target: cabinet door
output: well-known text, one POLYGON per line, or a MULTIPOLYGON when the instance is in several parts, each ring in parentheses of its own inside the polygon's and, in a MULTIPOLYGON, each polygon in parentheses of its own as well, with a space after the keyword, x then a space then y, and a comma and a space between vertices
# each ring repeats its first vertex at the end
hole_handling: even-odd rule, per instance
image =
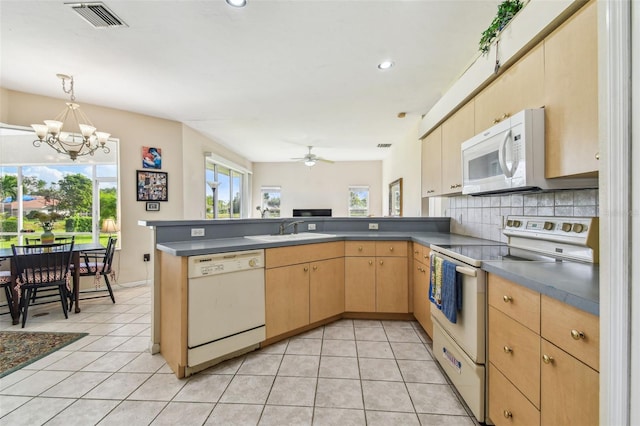
POLYGON ((474 102, 470 101, 442 124, 442 194, 460 193, 462 190, 462 175, 461 144, 475 135, 474 117, 474 102))
POLYGON ((430 313, 430 303, 428 298, 429 278, 429 266, 420 262, 414 261, 413 280, 413 289, 414 293, 413 302, 413 313, 415 317, 430 337, 433 337, 433 326, 430 313))
POLYGON ((544 92, 544 55, 542 43, 540 43, 497 78, 493 83, 477 95, 475 99, 475 134, 482 132, 504 118, 527 108, 539 108, 545 105, 544 92))
POLYGON ((376 312, 402 313, 408 313, 408 262, 406 257, 376 257, 376 312))
POLYGON ((312 262, 310 266, 310 279, 309 283, 310 299, 310 323, 344 313, 345 301, 345 263, 344 258, 339 258, 315 262, 312 262))
POLYGON ((542 338, 542 352, 548 362, 541 361, 541 425, 599 425, 599 374, 594 370, 542 338))
POLYGON ((598 149, 598 72, 597 9, 596 2, 592 1, 544 40, 545 66, 545 122, 546 152, 545 159, 546 177, 551 178, 589 173, 593 176, 598 169, 596 156, 598 149))
POLYGON ((266 337, 270 338, 309 324, 309 264, 304 264, 267 269, 265 275, 265 289, 266 305, 265 309, 266 319, 266 337))
POLYGON ((345 312, 375 312, 376 308, 376 274, 375 257, 347 257, 345 261, 345 312))
POLYGON ((421 181, 422 193, 422 197, 439 196, 442 192, 442 128, 440 126, 435 129, 422 141, 421 166, 422 176, 421 181))

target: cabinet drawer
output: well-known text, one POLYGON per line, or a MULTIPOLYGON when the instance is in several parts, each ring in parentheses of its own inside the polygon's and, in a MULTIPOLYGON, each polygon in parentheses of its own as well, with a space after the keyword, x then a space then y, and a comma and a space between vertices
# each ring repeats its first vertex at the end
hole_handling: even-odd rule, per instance
POLYGON ((345 241, 345 256, 375 256, 375 241, 345 241))
POLYGON ((489 417, 496 426, 508 425, 519 426, 540 425, 540 411, 534 406, 527 399, 504 375, 499 372, 493 364, 489 365, 489 417))
POLYGON ((541 301, 541 336, 588 365, 599 372, 599 317, 583 311, 552 298, 543 295, 541 301))
POLYGON ((496 275, 489 274, 488 298, 489 304, 505 314, 521 323, 538 334, 540 333, 540 294, 496 275))
POLYGON ((423 261, 423 252, 425 248, 425 247, 417 243, 413 243, 412 245, 413 255, 414 260, 421 262, 423 261))
POLYGON ((540 407, 540 339, 538 335, 490 305, 489 310, 489 360, 538 408, 540 407))
POLYGON ((375 244, 376 256, 389 256, 406 257, 408 250, 408 242, 404 241, 377 241, 375 244))
POLYGON ((266 268, 270 268, 311 262, 315 261, 340 257, 344 257, 345 250, 343 241, 338 242, 334 242, 310 244, 265 249, 265 262, 266 268))

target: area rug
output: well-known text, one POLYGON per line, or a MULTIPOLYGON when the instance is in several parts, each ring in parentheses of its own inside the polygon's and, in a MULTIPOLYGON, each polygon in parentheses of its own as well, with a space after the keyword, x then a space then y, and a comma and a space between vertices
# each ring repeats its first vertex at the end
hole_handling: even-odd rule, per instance
POLYGON ((35 332, 26 332, 0 331, 0 378, 24 367, 89 334, 87 333, 35 332))

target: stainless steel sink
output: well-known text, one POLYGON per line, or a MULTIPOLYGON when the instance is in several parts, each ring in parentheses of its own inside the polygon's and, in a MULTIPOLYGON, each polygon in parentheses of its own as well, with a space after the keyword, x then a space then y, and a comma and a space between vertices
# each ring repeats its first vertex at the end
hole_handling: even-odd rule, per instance
POLYGON ((334 234, 317 233, 309 232, 305 232, 301 233, 294 234, 274 235, 259 235, 245 236, 245 238, 259 241, 268 242, 292 241, 305 240, 336 237, 334 234))

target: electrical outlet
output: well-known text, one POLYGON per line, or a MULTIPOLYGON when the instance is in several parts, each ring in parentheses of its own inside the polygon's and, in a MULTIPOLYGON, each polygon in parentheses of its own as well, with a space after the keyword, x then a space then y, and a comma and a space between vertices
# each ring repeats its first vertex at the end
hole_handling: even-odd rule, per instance
POLYGON ((201 237, 205 236, 205 229, 203 228, 192 228, 191 231, 191 237, 201 237))
POLYGON ((316 230, 316 224, 310 223, 309 223, 307 227, 307 230, 312 231, 312 230, 316 230))
POLYGON ((369 230, 376 230, 380 229, 378 227, 378 223, 369 223, 369 230))
POLYGON ((143 253, 143 261, 146 262, 150 261, 150 255, 149 253, 145 253, 144 255, 143 253))

